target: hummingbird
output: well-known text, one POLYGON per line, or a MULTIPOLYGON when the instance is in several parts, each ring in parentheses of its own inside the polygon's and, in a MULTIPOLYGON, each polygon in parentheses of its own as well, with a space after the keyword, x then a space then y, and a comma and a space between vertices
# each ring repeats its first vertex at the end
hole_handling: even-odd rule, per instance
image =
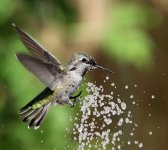
POLYGON ((78 95, 73 96, 73 94, 77 89, 80 85, 82 80, 87 72, 94 69, 99 69, 113 73, 110 69, 101 66, 97 64, 94 58, 82 52, 74 54, 65 67, 60 63, 60 61, 41 45, 37 41, 24 31, 21 28, 17 27, 15 23, 11 24, 14 28, 20 39, 28 50, 29 50, 30 54, 18 53, 16 55, 17 58, 23 66, 36 76, 46 87, 43 91, 39 94, 23 107, 19 110, 18 114, 23 122, 28 123, 28 128, 35 128, 35 129, 39 128, 45 119, 51 106, 58 105, 69 104, 72 108, 75 103, 77 98, 81 95, 82 91, 80 91, 78 95))

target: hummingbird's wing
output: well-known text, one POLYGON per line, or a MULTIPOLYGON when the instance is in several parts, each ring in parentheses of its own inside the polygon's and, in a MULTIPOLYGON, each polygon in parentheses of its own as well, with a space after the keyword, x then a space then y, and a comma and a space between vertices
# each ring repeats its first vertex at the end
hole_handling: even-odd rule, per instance
POLYGON ((53 63, 51 64, 58 66, 62 71, 63 69, 63 68, 59 60, 56 58, 50 53, 41 45, 34 39, 29 35, 18 27, 13 23, 14 24, 12 24, 19 36, 23 43, 28 49, 31 54, 35 57, 37 57, 37 58, 42 60, 47 63, 53 63))
POLYGON ((57 85, 57 83, 58 79, 62 77, 62 76, 66 73, 57 66, 52 63, 48 63, 43 61, 42 60, 30 55, 22 54, 18 54, 16 55, 19 61, 31 72, 42 82, 48 87, 52 90, 54 90, 57 85))

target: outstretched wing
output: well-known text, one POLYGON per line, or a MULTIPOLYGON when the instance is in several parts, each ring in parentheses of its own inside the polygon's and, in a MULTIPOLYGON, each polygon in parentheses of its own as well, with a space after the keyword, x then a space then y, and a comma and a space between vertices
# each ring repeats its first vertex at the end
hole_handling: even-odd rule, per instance
POLYGON ((54 90, 54 89, 57 85, 57 80, 60 76, 61 79, 61 77, 64 72, 62 74, 62 70, 55 65, 54 65, 51 63, 46 63, 39 59, 30 55, 22 54, 18 54, 16 55, 19 61, 31 72, 42 82, 52 90, 54 90))
POLYGON ((13 23, 14 24, 12 24, 19 36, 24 45, 28 48, 29 52, 34 56, 42 60, 47 63, 53 63, 55 65, 59 66, 61 70, 62 69, 63 69, 59 60, 57 59, 50 53, 41 45, 34 39, 29 35, 18 27, 13 23))
POLYGON ((52 90, 57 86, 57 79, 61 77, 61 75, 65 74, 64 68, 62 66, 59 60, 57 59, 43 47, 35 40, 29 35, 23 31, 18 27, 14 24, 12 24, 19 36, 25 46, 27 47, 29 51, 32 55, 18 54, 16 55, 19 61, 30 71, 38 78, 39 78, 41 82, 42 82, 52 90))

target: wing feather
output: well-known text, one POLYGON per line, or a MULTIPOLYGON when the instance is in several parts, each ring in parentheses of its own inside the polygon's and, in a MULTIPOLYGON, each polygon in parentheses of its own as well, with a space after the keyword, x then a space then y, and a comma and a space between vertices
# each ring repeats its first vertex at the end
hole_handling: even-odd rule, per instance
POLYGON ((55 65, 59 66, 61 70, 62 69, 64 68, 61 65, 60 61, 56 58, 50 53, 41 45, 32 37, 28 34, 18 27, 13 23, 14 24, 12 24, 20 38, 23 43, 28 49, 32 55, 46 62, 47 63, 53 63, 55 65))
POLYGON ((60 76, 61 79, 62 74, 62 70, 56 66, 51 63, 50 64, 46 63, 39 59, 30 55, 22 54, 18 54, 16 55, 19 61, 31 72, 42 82, 52 90, 54 90, 57 85, 57 80, 60 76))
POLYGON ((41 82, 42 82, 52 90, 56 87, 57 83, 55 83, 59 80, 57 80, 60 76, 65 74, 64 68, 62 66, 59 60, 57 59, 50 53, 41 45, 34 39, 28 34, 22 30, 14 24, 12 24, 20 38, 23 43, 27 48, 32 55, 18 54, 16 55, 19 61, 30 71, 38 78, 39 78, 41 82))

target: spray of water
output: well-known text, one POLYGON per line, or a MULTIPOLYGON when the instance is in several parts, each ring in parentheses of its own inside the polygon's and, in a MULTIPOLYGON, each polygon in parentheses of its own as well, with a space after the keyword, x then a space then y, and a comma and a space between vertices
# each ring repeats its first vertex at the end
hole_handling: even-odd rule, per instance
MULTIPOLYGON (((81 109, 80 110, 81 114, 78 113, 71 121, 75 121, 73 130, 74 140, 78 144, 77 150, 93 149, 104 150, 106 149, 119 150, 123 148, 123 147, 127 147, 134 144, 138 149, 144 148, 143 142, 137 139, 137 137, 134 138, 138 124, 134 121, 132 111, 128 108, 125 100, 120 97, 118 94, 116 98, 115 92, 112 91, 108 94, 104 94, 106 93, 102 85, 98 86, 94 83, 88 82, 86 92, 87 90, 87 95, 81 99, 80 104, 81 109)), ((133 99, 135 99, 134 95, 129 95, 129 99, 132 103, 132 105, 139 104, 133 99)), ((117 87, 115 83, 111 83, 111 89, 116 89, 117 87)), ((129 89, 129 85, 125 85, 125 90, 129 89)), ((107 76, 104 81, 105 82, 110 79, 107 76)), ((151 99, 153 99, 156 97, 152 94, 151 99)), ((152 132, 150 130, 149 135, 152 135, 152 132)), ((134 86, 135 88, 139 85, 135 84, 134 86)))

